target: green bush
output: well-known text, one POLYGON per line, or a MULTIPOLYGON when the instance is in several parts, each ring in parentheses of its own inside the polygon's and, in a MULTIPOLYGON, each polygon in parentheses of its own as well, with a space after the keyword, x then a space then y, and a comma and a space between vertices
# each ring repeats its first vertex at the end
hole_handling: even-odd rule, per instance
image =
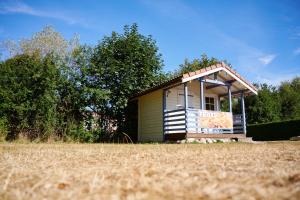
POLYGON ((0 142, 6 141, 5 140, 7 136, 8 131, 7 128, 7 122, 6 118, 0 118, 0 142))
POLYGON ((267 123, 248 125, 247 128, 247 137, 251 137, 254 139, 252 140, 260 141, 264 141, 285 140, 289 140, 291 137, 300 135, 300 119, 296 119, 298 120, 292 120, 277 122, 267 123))

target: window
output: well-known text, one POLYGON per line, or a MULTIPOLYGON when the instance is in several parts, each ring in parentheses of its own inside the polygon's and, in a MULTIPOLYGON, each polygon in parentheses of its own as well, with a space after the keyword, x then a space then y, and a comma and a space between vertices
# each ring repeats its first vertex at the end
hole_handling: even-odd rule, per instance
POLYGON ((215 99, 212 97, 205 97, 205 102, 206 110, 215 110, 215 99))

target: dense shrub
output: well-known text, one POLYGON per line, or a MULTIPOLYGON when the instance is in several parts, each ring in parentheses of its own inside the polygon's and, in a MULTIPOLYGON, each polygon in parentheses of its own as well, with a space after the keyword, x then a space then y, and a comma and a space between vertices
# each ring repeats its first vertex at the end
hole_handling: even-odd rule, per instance
POLYGON ((298 120, 293 120, 278 122, 266 123, 250 125, 247 126, 247 136, 249 137, 253 137, 253 140, 259 141, 278 140, 287 140, 291 138, 289 137, 300 135, 300 119, 296 119, 298 120))
POLYGON ((51 56, 42 58, 38 55, 31 55, 33 56, 22 54, 24 55, 19 55, 5 61, 0 69, 0 117, 6 119, 8 131, 7 139, 16 139, 19 133, 26 133, 26 136, 32 140, 38 138, 47 138, 49 133, 53 132, 55 120, 55 107, 56 99, 55 90, 58 77, 58 71, 51 56))
POLYGON ((6 118, 2 117, 1 119, 0 117, 0 142, 5 141, 5 140, 7 136, 8 130, 7 126, 7 122, 6 118))

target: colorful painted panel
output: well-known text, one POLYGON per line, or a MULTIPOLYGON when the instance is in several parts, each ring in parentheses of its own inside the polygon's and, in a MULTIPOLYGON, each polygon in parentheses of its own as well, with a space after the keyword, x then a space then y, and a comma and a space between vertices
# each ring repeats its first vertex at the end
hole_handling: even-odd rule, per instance
POLYGON ((218 112, 214 111, 200 110, 199 113, 199 123, 201 128, 213 128, 228 129, 232 129, 233 127, 233 122, 232 113, 228 112, 218 112))

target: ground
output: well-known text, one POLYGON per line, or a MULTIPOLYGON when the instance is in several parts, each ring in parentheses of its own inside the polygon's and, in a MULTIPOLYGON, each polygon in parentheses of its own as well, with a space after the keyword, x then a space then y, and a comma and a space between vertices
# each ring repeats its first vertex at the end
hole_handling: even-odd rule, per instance
POLYGON ((269 142, 259 144, 237 143, 197 144, 141 144, 133 145, 111 144, 0 144, 0 199, 102 199, 300 199, 300 142, 269 142))

